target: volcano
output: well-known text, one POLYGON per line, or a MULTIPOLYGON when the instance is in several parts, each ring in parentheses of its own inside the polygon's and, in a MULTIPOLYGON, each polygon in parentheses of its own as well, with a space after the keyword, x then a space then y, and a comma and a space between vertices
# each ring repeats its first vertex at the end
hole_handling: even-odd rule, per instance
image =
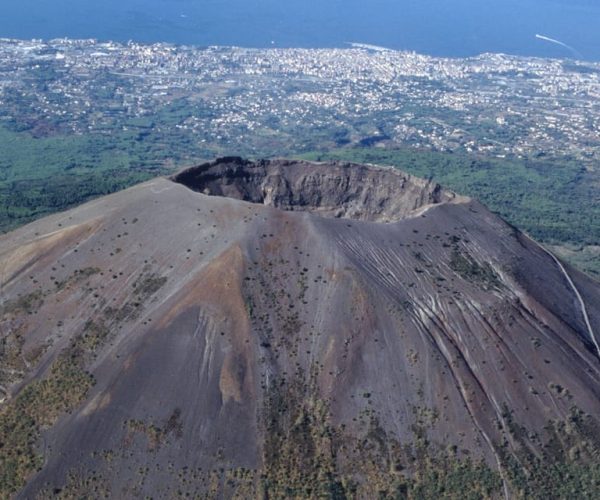
POLYGON ((365 165, 279 160, 249 161, 230 156, 182 172, 170 178, 156 179, 35 222, 0 237, 1 318, 0 495, 21 497, 202 498, 415 498, 598 497, 600 487, 600 284, 560 260, 477 202, 395 169, 365 165))

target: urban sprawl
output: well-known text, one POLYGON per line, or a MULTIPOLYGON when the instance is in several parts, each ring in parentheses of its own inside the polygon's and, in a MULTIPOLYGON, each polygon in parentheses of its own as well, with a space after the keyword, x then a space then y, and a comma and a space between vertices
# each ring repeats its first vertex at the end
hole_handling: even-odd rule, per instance
POLYGON ((443 151, 465 151, 505 157, 519 157, 540 154, 571 156, 592 166, 598 155, 600 139, 600 64, 568 60, 554 60, 486 54, 466 59, 445 59, 357 44, 341 49, 252 49, 232 47, 188 47, 165 44, 103 43, 93 40, 24 41, 1 39, 0 44, 0 124, 46 136, 54 134, 109 134, 117 130, 161 131, 173 128, 201 143, 244 145, 247 151, 263 151, 271 144, 284 144, 300 152, 320 144, 386 146, 404 145, 443 151))

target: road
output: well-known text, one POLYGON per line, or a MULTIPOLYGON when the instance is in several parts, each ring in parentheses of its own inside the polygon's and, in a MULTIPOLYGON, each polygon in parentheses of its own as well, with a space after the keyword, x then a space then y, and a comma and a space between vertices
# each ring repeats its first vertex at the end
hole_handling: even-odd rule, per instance
POLYGON ((579 303, 580 307, 588 332, 590 338, 595 347, 597 356, 600 360, 600 347, 594 333, 587 311, 585 303, 579 291, 563 265, 555 255, 547 249, 532 239, 541 249, 553 259, 565 277, 574 292, 579 303))

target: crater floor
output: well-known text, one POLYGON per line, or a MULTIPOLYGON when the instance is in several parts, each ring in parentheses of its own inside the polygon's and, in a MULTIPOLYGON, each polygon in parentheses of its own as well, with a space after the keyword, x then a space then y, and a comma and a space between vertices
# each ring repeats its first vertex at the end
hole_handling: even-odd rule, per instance
POLYGON ((289 211, 307 211, 326 217, 343 218, 382 222, 394 222, 402 219, 423 206, 451 201, 457 198, 456 194, 443 190, 439 185, 404 173, 396 169, 343 163, 320 163, 285 160, 264 160, 253 162, 236 157, 227 157, 189 169, 173 177, 174 181, 204 194, 231 198, 270 206, 289 211))

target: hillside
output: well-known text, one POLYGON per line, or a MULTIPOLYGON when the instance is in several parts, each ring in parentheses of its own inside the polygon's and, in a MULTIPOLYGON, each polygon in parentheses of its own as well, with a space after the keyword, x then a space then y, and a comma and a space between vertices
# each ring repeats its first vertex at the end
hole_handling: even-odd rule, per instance
POLYGON ((324 164, 282 160, 252 162, 226 157, 167 178, 153 180, 32 223, 0 237, 2 368, 0 383, 5 394, 0 413, 0 495, 24 498, 58 496, 246 498, 250 497, 407 498, 597 497, 600 492, 600 354, 595 335, 600 333, 600 285, 547 253, 542 247, 478 203, 398 170, 343 163, 324 164))

